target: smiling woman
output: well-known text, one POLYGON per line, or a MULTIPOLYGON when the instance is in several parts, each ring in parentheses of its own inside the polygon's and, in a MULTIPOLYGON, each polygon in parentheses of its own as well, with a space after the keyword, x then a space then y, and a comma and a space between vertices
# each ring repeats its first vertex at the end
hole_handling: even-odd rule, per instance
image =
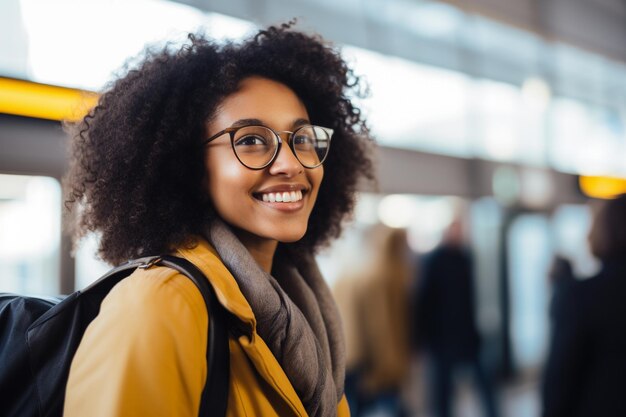
MULTIPOLYGON (((101 237, 99 254, 112 264, 147 255, 174 254, 192 262, 205 274, 231 317, 228 415, 297 415, 328 416, 349 414, 343 391, 344 349, 337 310, 312 255, 340 233, 342 221, 353 209, 357 182, 363 177, 372 179, 372 167, 368 151, 371 141, 365 122, 348 97, 360 94, 359 82, 336 51, 316 36, 305 35, 286 26, 268 28, 242 43, 218 45, 207 39, 190 36, 190 43, 177 51, 169 49, 148 55, 140 66, 112 84, 91 113, 73 127, 73 161, 66 181, 69 191, 67 206, 77 213, 76 237, 95 230, 101 237)), ((86 331, 71 366, 65 405, 65 416, 198 415, 201 394, 206 378, 207 316, 200 293, 186 277, 164 268, 155 267, 137 272, 116 286, 104 301, 99 314, 86 331)))

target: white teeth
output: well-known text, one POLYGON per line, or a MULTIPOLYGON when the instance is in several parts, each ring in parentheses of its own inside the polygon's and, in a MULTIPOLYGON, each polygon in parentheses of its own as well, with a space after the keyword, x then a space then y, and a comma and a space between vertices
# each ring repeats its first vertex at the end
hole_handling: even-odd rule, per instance
POLYGON ((262 201, 274 203, 275 202, 295 202, 299 201, 303 199, 303 194, 301 190, 296 191, 272 193, 263 193, 261 196, 262 201))

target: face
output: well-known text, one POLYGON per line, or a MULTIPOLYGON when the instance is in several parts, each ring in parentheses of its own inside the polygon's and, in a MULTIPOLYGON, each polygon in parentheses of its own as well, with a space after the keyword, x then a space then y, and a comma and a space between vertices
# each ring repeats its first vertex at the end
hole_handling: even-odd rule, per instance
MULTIPOLYGON (((323 166, 308 170, 302 166, 286 143, 287 135, 282 135, 283 143, 275 160, 271 165, 261 170, 252 170, 242 165, 233 152, 228 133, 207 144, 205 159, 208 191, 218 215, 231 226, 244 244, 256 241, 291 242, 301 239, 305 234, 309 217, 314 206, 323 176, 323 166), (276 202, 278 194, 282 200, 285 194, 289 194, 289 202, 276 202)), ((224 99, 216 115, 206 128, 209 137, 226 128, 243 124, 249 119, 256 119, 261 124, 277 131, 292 131, 301 125, 309 122, 308 113, 302 102, 290 88, 278 82, 258 77, 249 77, 241 82, 239 90, 224 99)))

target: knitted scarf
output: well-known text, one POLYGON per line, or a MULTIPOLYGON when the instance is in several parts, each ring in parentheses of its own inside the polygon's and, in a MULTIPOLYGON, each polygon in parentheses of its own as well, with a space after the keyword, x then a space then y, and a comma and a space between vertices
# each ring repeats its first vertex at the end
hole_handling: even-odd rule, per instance
POLYGON ((286 246, 280 245, 274 257, 272 275, 263 271, 240 241, 223 221, 215 220, 206 228, 206 237, 216 250, 224 263, 234 277, 253 311, 257 322, 257 331, 275 356, 302 401, 309 416, 316 417, 336 416, 338 403, 343 395, 345 371, 345 350, 339 314, 329 289, 322 277, 312 254, 292 254, 286 246))

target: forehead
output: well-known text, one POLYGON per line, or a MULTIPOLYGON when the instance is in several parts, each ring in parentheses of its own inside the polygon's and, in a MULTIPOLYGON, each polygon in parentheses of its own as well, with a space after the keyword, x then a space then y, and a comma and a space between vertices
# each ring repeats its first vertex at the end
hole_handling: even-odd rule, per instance
POLYGON ((308 120, 308 113, 301 99, 296 95, 294 91, 284 84, 266 78, 256 77, 248 77, 241 82, 238 90, 224 99, 220 105, 215 117, 209 127, 215 130, 223 129, 242 119, 258 119, 272 128, 285 130, 291 128, 295 121, 304 119, 308 120))

